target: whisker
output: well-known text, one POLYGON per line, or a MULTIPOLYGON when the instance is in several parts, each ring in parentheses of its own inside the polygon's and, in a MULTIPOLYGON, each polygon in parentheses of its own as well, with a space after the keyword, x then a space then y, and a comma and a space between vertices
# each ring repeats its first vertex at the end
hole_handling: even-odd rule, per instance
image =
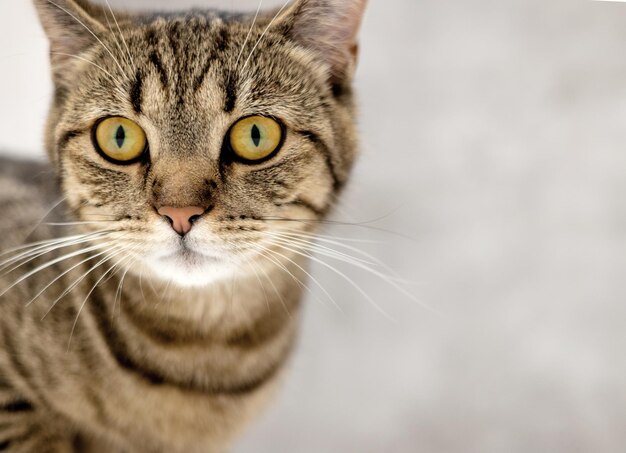
POLYGON ((257 10, 249 30, 242 46, 238 55, 237 59, 235 63, 235 67, 237 67, 246 45, 247 44, 255 25, 261 9, 264 0, 260 0, 257 10))
MULTIPOLYGON (((414 302, 418 304, 430 312, 438 315, 442 315, 442 313, 426 304, 418 299, 412 294, 400 285, 392 278, 362 263, 339 257, 333 257, 336 259, 345 263, 350 264, 365 271, 378 277, 385 282, 414 302)), ((299 246, 293 243, 289 243, 289 241, 278 241, 284 244, 291 245, 297 247, 299 246)), ((313 255, 306 254, 311 257, 313 255)))
POLYGON ((113 254, 111 254, 111 249, 107 250, 108 255, 106 256, 80 276, 80 277, 74 280, 53 302, 41 319, 43 321, 46 317, 58 303, 60 301, 69 294, 93 271, 99 267, 104 263, 109 260, 113 257, 123 252, 123 249, 117 247, 113 254))
MULTIPOLYGON (((88 293, 79 308, 77 315, 75 319, 69 336, 67 350, 69 351, 71 345, 71 341, 82 310, 89 299, 89 298, 93 292, 106 276, 117 267, 120 263, 116 263, 105 272, 97 281, 88 293)), ((117 253, 123 253, 121 251, 117 253)))
POLYGON ((349 255, 345 253, 341 252, 320 244, 315 243, 311 240, 307 240, 298 238, 284 234, 278 233, 274 233, 273 236, 277 237, 281 237, 295 244, 299 244, 313 248, 317 251, 326 255, 330 257, 345 258, 353 260, 369 265, 373 265, 377 264, 377 263, 349 255))
MULTIPOLYGON (((282 306, 288 316, 292 319, 292 315, 289 310, 282 294, 277 288, 272 279, 268 275, 264 268, 261 266, 259 266, 259 270, 263 273, 266 279, 272 287, 276 295, 278 296, 282 306)), ((268 261, 273 262, 262 252, 264 251, 260 249, 256 249, 259 254, 259 256, 265 257, 268 261)), ((254 248, 254 246, 261 247, 256 244, 251 244, 254 248)))
POLYGON ((258 46, 275 21, 289 4, 291 0, 287 0, 273 18, 267 26, 262 33, 260 37, 253 47, 241 71, 243 72, 246 68, 258 46))
POLYGON ((246 261, 253 271, 261 287, 264 297, 268 311, 268 313, 271 313, 271 308, 268 296, 264 286, 257 271, 257 267, 256 263, 252 260, 245 256, 244 252, 236 251, 237 254, 246 261))
POLYGON ((24 306, 26 307, 30 306, 36 300, 49 288, 56 282, 75 269, 80 266, 87 262, 100 256, 104 254, 110 253, 110 249, 91 256, 81 261, 77 264, 65 271, 54 279, 49 283, 36 295, 24 306))
POLYGON ((377 304, 372 297, 367 294, 356 282, 341 271, 335 267, 318 258, 313 255, 281 244, 274 243, 279 247, 296 254, 310 259, 331 270, 348 282, 352 286, 364 297, 370 302, 375 309, 389 320, 395 323, 397 320, 395 319, 377 304))
POLYGON ((287 260, 297 267, 309 277, 323 292, 331 301, 336 308, 342 313, 344 312, 340 305, 336 301, 314 276, 292 259, 281 253, 271 249, 267 248, 266 250, 271 253, 275 254, 287 260))
MULTIPOLYGON (((118 21, 110 4, 109 0, 105 0, 105 1, 113 19, 117 28, 120 37, 126 49, 126 54, 125 59, 128 65, 132 67, 135 72, 136 70, 136 65, 134 65, 130 51, 130 50, 122 32, 118 21), (128 58, 128 60, 126 60, 126 55, 128 58)), ((105 16, 110 29, 112 34, 115 35, 109 22, 108 16, 105 10, 105 16)), ((116 43, 121 53, 125 54, 119 45, 119 41, 116 37, 116 43)), ((103 9, 104 12, 104 6, 103 9)))
POLYGON ((57 250, 84 243, 106 236, 108 233, 100 233, 100 234, 69 241, 64 241, 46 246, 36 247, 35 249, 29 250, 6 260, 0 263, 0 271, 2 271, 2 276, 6 275, 14 271, 20 267, 42 256, 57 250), (9 267, 17 262, 20 262, 9 270, 5 270, 9 267))
POLYGON ((42 225, 49 226, 67 226, 88 225, 92 225, 96 224, 109 222, 114 223, 118 221, 114 220, 101 220, 99 221, 87 221, 65 222, 55 222, 45 223, 42 225))
POLYGON ((145 303, 146 301, 145 295, 142 282, 143 270, 144 270, 142 266, 139 276, 139 284, 140 290, 142 297, 143 302, 145 303))
POLYGON ((27 273, 18 279, 6 289, 0 293, 0 297, 4 295, 13 288, 17 285, 41 271, 63 261, 80 255, 86 253, 91 252, 103 247, 102 243, 67 254, 43 264, 37 267, 33 270, 27 273))
POLYGON ((53 205, 45 214, 41 219, 32 229, 25 238, 29 238, 37 229, 46 218, 68 198, 64 196, 65 197, 62 197, 56 202, 53 205))
POLYGON ((271 217, 259 217, 254 220, 265 221, 290 222, 309 224, 313 224, 330 225, 341 226, 358 227, 381 232, 403 238, 415 243, 415 239, 404 234, 382 228, 368 225, 372 221, 364 222, 358 222, 354 223, 337 221, 322 219, 303 219, 293 218, 271 217))
POLYGON ((296 234, 303 237, 322 240, 323 242, 334 243, 344 245, 345 242, 355 243, 372 244, 385 244, 385 241, 364 239, 358 239, 347 237, 338 236, 330 235, 319 233, 314 233, 306 232, 300 229, 281 228, 278 232, 284 232, 292 234, 296 234))
POLYGON ((119 283, 114 300, 113 309, 112 313, 115 313, 115 310, 117 303, 119 297, 119 307, 120 313, 119 311, 118 317, 121 316, 121 312, 122 294, 124 280, 127 274, 130 270, 130 267, 127 267, 122 276, 119 283))
POLYGON ((35 247, 34 249, 28 250, 3 261, 0 266, 1 276, 7 275, 22 266, 42 256, 60 249, 69 247, 85 243, 106 236, 106 232, 96 236, 92 236, 88 238, 84 238, 71 241, 65 241, 45 246, 35 247), (13 267, 7 270, 6 269, 13 265, 13 267))
POLYGON ((114 13, 108 0, 105 0, 107 4, 115 22, 119 33, 123 43, 126 49, 131 63, 135 69, 136 71, 136 66, 133 61, 129 46, 128 45, 126 41, 119 25, 119 23, 114 13))
POLYGON ((390 277, 399 282, 406 284, 414 284, 414 282, 407 281, 397 274, 397 272, 379 259, 368 253, 355 247, 350 246, 333 240, 326 240, 322 238, 316 238, 313 236, 304 236, 304 238, 311 238, 309 239, 297 239, 300 235, 292 233, 288 233, 278 232, 277 235, 290 240, 293 240, 304 245, 310 245, 315 248, 315 250, 327 256, 337 258, 335 259, 357 260, 364 264, 372 266, 377 265, 381 267, 391 274, 390 277), (329 247, 324 247, 320 249, 322 246, 311 241, 313 240, 324 242, 340 247, 342 247, 366 257, 371 261, 362 260, 346 253, 340 252, 329 247), (336 252, 339 256, 334 256, 336 252))
MULTIPOLYGON (((28 244, 21 245, 5 251, 0 254, 2 256, 15 252, 30 248, 31 247, 44 245, 52 243, 61 242, 67 240, 71 240, 80 238, 85 236, 85 234, 79 234, 81 235, 76 235, 63 238, 58 238, 48 239, 28 244)), ((87 234, 91 234, 100 233, 108 230, 102 230, 87 234)))

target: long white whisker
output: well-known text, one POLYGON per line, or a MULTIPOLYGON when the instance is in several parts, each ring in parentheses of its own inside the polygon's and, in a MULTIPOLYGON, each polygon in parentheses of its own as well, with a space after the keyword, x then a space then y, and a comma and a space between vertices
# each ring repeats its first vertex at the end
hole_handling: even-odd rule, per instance
POLYGON ((6 275, 12 272, 30 262, 42 256, 63 248, 65 248, 84 243, 106 236, 108 233, 101 233, 101 234, 74 240, 70 241, 64 241, 59 243, 38 247, 36 249, 27 251, 4 261, 0 266, 1 275, 6 275), (15 265, 13 267, 7 270, 11 265, 15 265))
POLYGON ((45 223, 42 225, 51 226, 67 226, 88 225, 94 225, 110 222, 108 223, 113 223, 117 221, 115 220, 100 220, 98 221, 87 221, 65 222, 55 222, 45 223))
POLYGON ((36 295, 25 305, 25 308, 29 306, 37 299, 49 288, 56 282, 75 269, 80 266, 87 262, 100 256, 104 254, 110 253, 110 250, 105 250, 105 251, 95 254, 81 261, 77 264, 65 271, 54 279, 49 283, 36 295))
POLYGON ((274 242, 274 244, 288 251, 308 258, 331 270, 343 278, 352 286, 364 297, 369 301, 376 310, 392 322, 398 322, 376 303, 371 296, 370 296, 352 279, 338 269, 311 254, 274 242))
POLYGON ((45 214, 39 222, 31 229, 29 233, 26 237, 27 238, 34 233, 37 229, 48 216, 51 213, 67 199, 67 197, 63 196, 65 197, 62 197, 56 202, 53 205, 45 214))
MULTIPOLYGON (((49 245, 53 243, 59 243, 68 240, 72 240, 81 238, 86 236, 85 234, 75 235, 62 238, 57 238, 49 239, 27 244, 21 245, 17 247, 10 249, 0 253, 0 257, 11 253, 16 252, 23 250, 28 249, 35 246, 42 246, 49 245)), ((89 233, 87 234, 91 234, 100 233, 108 230, 100 230, 100 231, 89 233)))
POLYGON ((110 34, 115 37, 114 41, 117 48, 123 56, 124 62, 126 64, 130 66, 126 58, 127 58, 123 51, 118 38, 116 37, 112 27, 112 25, 109 19, 109 17, 105 7, 103 6, 102 5, 102 10, 109 29, 110 34))
POLYGON ((333 241, 329 241, 331 244, 343 247, 369 258, 371 261, 364 260, 346 253, 327 247, 315 243, 310 240, 300 239, 295 235, 286 235, 282 233, 276 233, 276 236, 281 237, 291 242, 303 245, 311 250, 331 258, 350 263, 358 262, 366 266, 379 266, 391 274, 386 277, 399 283, 410 285, 415 283, 406 280, 397 274, 397 272, 380 260, 368 253, 354 247, 346 245, 333 241))
MULTIPOLYGON (((89 299, 89 298, 93 292, 107 275, 117 267, 120 263, 116 263, 103 274, 97 281, 88 293, 80 306, 69 336, 67 349, 69 351, 71 344, 72 337, 79 319, 80 314, 85 305, 89 299)), ((121 251, 117 253, 122 253, 121 251)))
POLYGON ((291 229, 281 228, 278 232, 292 234, 307 238, 317 239, 320 238, 326 241, 333 241, 338 244, 345 245, 344 242, 352 243, 375 244, 385 244, 386 242, 378 240, 360 239, 346 237, 340 236, 329 235, 316 232, 316 233, 305 232, 305 231, 298 229, 291 229))
POLYGON ((41 319, 43 321, 45 318, 52 310, 57 304, 61 300, 70 293, 93 271, 99 267, 104 263, 123 251, 118 248, 111 253, 111 249, 109 249, 105 252, 108 254, 97 263, 85 272, 78 278, 71 283, 53 302, 41 319))
POLYGON ((310 240, 302 239, 281 233, 275 233, 274 236, 277 237, 281 237, 295 244, 300 244, 309 247, 327 255, 328 256, 353 260, 369 265, 374 265, 379 263, 369 261, 356 257, 352 256, 340 251, 331 248, 317 243, 310 240))
POLYGON ((275 21, 289 4, 291 0, 287 0, 270 22, 262 33, 260 37, 255 44, 242 68, 242 72, 245 70, 255 51, 260 43, 275 21))
POLYGON ((120 36, 124 45, 126 49, 130 65, 136 72, 136 66, 133 61, 129 46, 128 45, 121 30, 119 23, 109 2, 109 0, 105 0, 106 3, 113 18, 120 36))
MULTIPOLYGON (((330 257, 354 266, 372 274, 376 276, 391 286, 411 300, 431 312, 438 315, 442 315, 442 313, 433 308, 418 299, 412 294, 400 285, 392 278, 360 262, 340 257, 336 257, 330 256, 330 257)), ((297 244, 291 243, 288 241, 278 240, 280 243, 294 246, 301 249, 297 244)), ((312 257, 313 255, 307 254, 308 255, 312 257)))
MULTIPOLYGON (((266 279, 272 287, 276 295, 278 296, 282 306, 285 311, 291 319, 292 315, 289 310, 286 304, 283 296, 281 292, 277 288, 272 279, 268 275, 263 266, 259 266, 259 270, 263 273, 266 279)), ((256 245, 258 244, 249 244, 256 248, 259 255, 265 258, 272 263, 272 260, 266 256, 262 251, 266 248, 256 245)))
POLYGON ((41 265, 21 277, 12 284, 10 286, 0 293, 0 297, 6 294, 10 290, 27 279, 41 271, 54 265, 70 258, 78 256, 85 253, 91 252, 103 247, 102 243, 68 254, 64 255, 58 258, 41 265))
POLYGON ((142 267, 139 276, 139 284, 140 290, 142 297, 143 302, 145 303, 146 301, 145 295, 142 282, 143 270, 143 268, 142 267))
POLYGON ((122 275, 116 293, 113 306, 113 310, 112 313, 115 313, 115 308, 117 304, 118 299, 119 297, 119 307, 120 313, 121 315, 122 293, 124 280, 126 276, 130 269, 128 266, 122 275))
POLYGON ((268 296, 264 286, 257 271, 257 265, 242 252, 236 251, 237 254, 243 258, 252 269, 261 287, 264 297, 268 311, 268 313, 271 312, 271 308, 268 296))
POLYGON ((342 313, 344 312, 340 305, 336 301, 330 294, 321 284, 318 280, 305 269, 292 259, 281 253, 277 251, 267 248, 266 250, 271 253, 275 254, 289 261, 307 275, 323 292, 331 301, 336 308, 342 313))
POLYGON ((235 67, 237 67, 246 45, 247 44, 255 25, 261 9, 264 0, 260 0, 258 7, 251 26, 243 43, 237 58, 235 65, 235 67))
POLYGON ((377 220, 378 219, 362 222, 346 222, 323 219, 313 219, 291 218, 272 216, 258 217, 256 220, 265 221, 301 223, 305 225, 329 225, 345 227, 357 227, 380 232, 396 236, 409 241, 415 241, 415 239, 409 236, 393 231, 378 227, 373 226, 368 224, 377 220))

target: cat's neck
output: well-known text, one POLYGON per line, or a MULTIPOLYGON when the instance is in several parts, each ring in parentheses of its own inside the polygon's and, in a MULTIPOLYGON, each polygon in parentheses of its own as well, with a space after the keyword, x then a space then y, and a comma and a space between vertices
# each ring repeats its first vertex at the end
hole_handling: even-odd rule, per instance
POLYGON ((118 300, 108 301, 117 306, 116 310, 124 310, 143 319, 149 324, 167 330, 179 331, 184 335, 223 335, 228 336, 233 332, 242 332, 268 317, 283 318, 297 315, 302 286, 301 282, 305 281, 302 269, 295 268, 289 269, 291 275, 281 268, 267 268, 262 274, 247 275, 245 271, 220 279, 201 287, 184 287, 158 279, 135 274, 127 274, 123 282, 118 280, 119 293, 118 300))

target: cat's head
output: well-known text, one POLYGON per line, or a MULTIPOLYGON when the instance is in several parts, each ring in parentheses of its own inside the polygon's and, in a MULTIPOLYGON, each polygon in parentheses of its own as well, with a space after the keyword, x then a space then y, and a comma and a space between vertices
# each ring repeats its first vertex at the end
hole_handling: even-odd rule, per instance
POLYGON ((115 230, 115 245, 134 257, 136 266, 184 286, 203 285, 234 270, 245 261, 260 259, 260 248, 277 243, 311 230, 329 209, 347 179, 356 154, 356 139, 351 84, 357 53, 356 37, 366 0, 297 0, 276 11, 246 15, 203 10, 177 14, 125 14, 82 0, 34 0, 50 41, 55 94, 47 129, 47 149, 53 163, 57 166, 68 205, 90 230, 115 230))

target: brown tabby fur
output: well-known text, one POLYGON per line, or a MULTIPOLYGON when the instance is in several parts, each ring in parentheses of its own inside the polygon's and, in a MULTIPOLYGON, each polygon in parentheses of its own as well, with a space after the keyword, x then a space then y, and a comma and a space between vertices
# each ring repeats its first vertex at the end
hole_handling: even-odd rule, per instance
POLYGON ((0 220, 0 346, 0 450, 15 452, 109 451, 114 452, 223 452, 243 426, 271 396, 295 339, 307 255, 301 241, 308 241, 346 181, 357 152, 351 84, 356 48, 356 34, 366 0, 299 0, 281 10, 258 16, 210 11, 141 15, 116 13, 80 0, 34 0, 50 42, 55 92, 47 128, 47 149, 52 165, 0 160, 0 204, 5 215, 0 220), (255 166, 236 162, 222 144, 229 127, 241 117, 259 114, 278 118, 287 130, 284 144, 277 156, 255 166), (149 155, 133 165, 114 165, 95 152, 91 132, 99 118, 122 115, 143 126, 149 139, 149 155), (183 239, 177 235, 154 206, 205 206, 206 212, 183 239), (36 243, 57 238, 59 242, 36 243))

